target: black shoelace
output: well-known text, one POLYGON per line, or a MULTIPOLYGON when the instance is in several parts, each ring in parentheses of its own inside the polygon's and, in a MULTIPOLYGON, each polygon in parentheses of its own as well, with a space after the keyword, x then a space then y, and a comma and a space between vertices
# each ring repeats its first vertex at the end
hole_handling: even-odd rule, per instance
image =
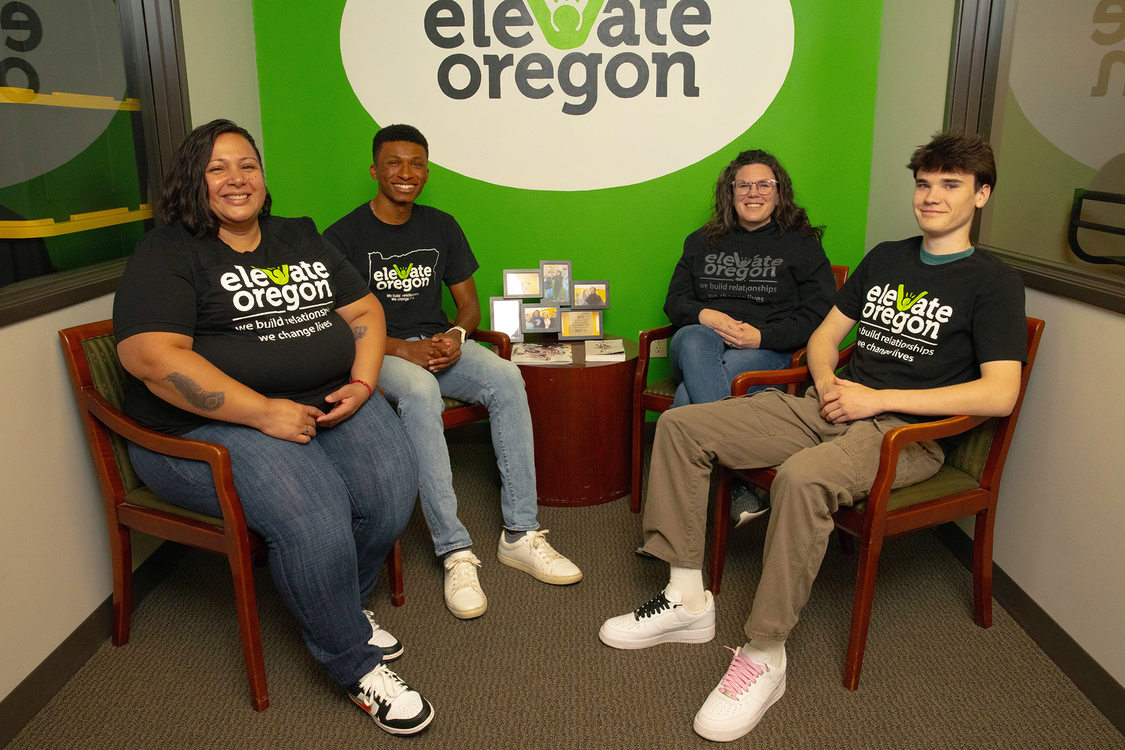
POLYGON ((665 596, 662 590, 650 600, 634 611, 634 617, 638 620, 644 618, 653 616, 673 606, 665 596))

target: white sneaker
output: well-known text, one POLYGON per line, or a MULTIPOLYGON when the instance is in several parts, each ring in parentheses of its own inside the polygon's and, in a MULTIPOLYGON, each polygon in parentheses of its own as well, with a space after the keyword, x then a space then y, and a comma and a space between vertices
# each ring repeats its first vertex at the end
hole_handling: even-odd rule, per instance
POLYGON ((744 649, 733 650, 734 656, 726 673, 720 682, 711 692, 694 718, 694 729, 700 736, 713 741, 730 741, 740 738, 752 730, 759 722, 768 708, 781 698, 785 690, 786 655, 782 650, 779 664, 772 664, 769 656, 754 649, 744 649))
POLYGON ((711 592, 706 592, 706 607, 701 613, 690 613, 684 609, 681 597, 676 593, 665 590, 631 613, 611 618, 604 623, 599 632, 599 639, 608 646, 621 649, 640 649, 666 642, 703 643, 712 640, 715 634, 715 607, 711 592))
POLYGON ((389 733, 397 735, 413 735, 425 729, 434 717, 433 706, 416 691, 408 687, 397 674, 383 664, 379 664, 348 690, 349 697, 361 708, 368 712, 377 725, 389 733))
POLYGON ((499 541, 497 556, 501 563, 520 570, 545 583, 560 585, 571 584, 580 581, 583 575, 580 569, 567 558, 556 551, 545 539, 548 530, 532 530, 525 533, 520 539, 513 543, 507 544, 503 530, 499 541))
POLYGON ((444 595, 446 606, 454 616, 460 619, 469 619, 478 617, 486 611, 487 599, 479 583, 477 569, 481 564, 478 558, 469 549, 452 552, 443 562, 445 568, 444 595))
POLYGON ((376 623, 373 612, 369 610, 362 610, 370 623, 372 628, 372 636, 367 643, 379 647, 382 652, 383 661, 387 662, 398 658, 404 653, 404 648, 400 641, 376 623))

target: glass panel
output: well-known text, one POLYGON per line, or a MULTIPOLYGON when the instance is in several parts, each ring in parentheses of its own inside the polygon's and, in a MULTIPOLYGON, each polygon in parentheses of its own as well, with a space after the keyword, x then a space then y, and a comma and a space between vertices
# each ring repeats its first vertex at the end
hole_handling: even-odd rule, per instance
POLYGON ((1125 289, 1125 236, 1111 229, 1125 227, 1125 205, 1106 199, 1105 194, 1125 194, 1125 66, 1125 9, 1120 2, 1096 1, 1063 4, 1055 0, 1007 0, 1005 12, 990 136, 997 158, 999 186, 981 216, 980 243, 1028 259, 1044 273, 1102 289, 1125 289), (1085 223, 1068 238, 1076 190, 1095 191, 1101 196, 1087 194, 1075 218, 1085 223), (1069 246, 1072 239, 1087 255, 1100 257, 1101 263, 1081 259, 1069 246))
POLYGON ((19 2, 0 2, 0 162, 0 284, 10 284, 50 273, 68 271, 127 256, 146 229, 152 226, 140 105, 136 92, 128 90, 118 4, 100 0, 27 0, 19 2))

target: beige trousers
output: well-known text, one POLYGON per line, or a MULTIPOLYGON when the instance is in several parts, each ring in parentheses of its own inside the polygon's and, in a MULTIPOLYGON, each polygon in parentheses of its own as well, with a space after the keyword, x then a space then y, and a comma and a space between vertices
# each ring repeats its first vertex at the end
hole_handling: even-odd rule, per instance
MULTIPOLYGON (((795 397, 773 390, 707 404, 691 405, 668 410, 659 419, 652 456, 643 526, 646 551, 672 565, 702 570, 708 514, 710 476, 715 462, 738 469, 779 466, 771 492, 771 507, 763 554, 763 569, 745 631, 749 638, 783 641, 797 622, 823 558, 833 526, 831 514, 841 506, 849 506, 866 496, 876 473, 883 433, 905 421, 888 415, 835 426, 821 418, 815 389, 810 388, 804 397, 795 397)), ((901 454, 894 487, 907 486, 931 477, 940 467, 945 455, 933 441, 908 446, 901 454)))

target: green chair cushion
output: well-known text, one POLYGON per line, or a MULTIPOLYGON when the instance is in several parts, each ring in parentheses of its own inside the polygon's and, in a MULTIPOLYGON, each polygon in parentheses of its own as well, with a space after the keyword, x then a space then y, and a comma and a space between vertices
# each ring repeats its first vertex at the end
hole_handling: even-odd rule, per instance
POLYGON ((645 394, 665 396, 669 398, 674 398, 677 384, 671 377, 667 377, 648 384, 644 391, 645 394))
MULTIPOLYGON (((892 490, 888 499, 887 511, 895 511, 948 495, 979 488, 979 481, 961 470, 945 463, 933 477, 920 483, 892 490)), ((867 502, 863 501, 855 504, 857 510, 863 511, 867 502)))
POLYGON ((126 494, 124 501, 130 504, 161 511, 174 515, 184 517, 219 527, 224 525, 221 518, 211 516, 199 513, 177 506, 168 503, 163 500, 154 492, 146 486, 142 485, 126 494))
POLYGON ((447 411, 451 409, 472 406, 473 404, 469 402, 460 401, 460 400, 448 397, 442 397, 443 405, 443 411, 447 411))

